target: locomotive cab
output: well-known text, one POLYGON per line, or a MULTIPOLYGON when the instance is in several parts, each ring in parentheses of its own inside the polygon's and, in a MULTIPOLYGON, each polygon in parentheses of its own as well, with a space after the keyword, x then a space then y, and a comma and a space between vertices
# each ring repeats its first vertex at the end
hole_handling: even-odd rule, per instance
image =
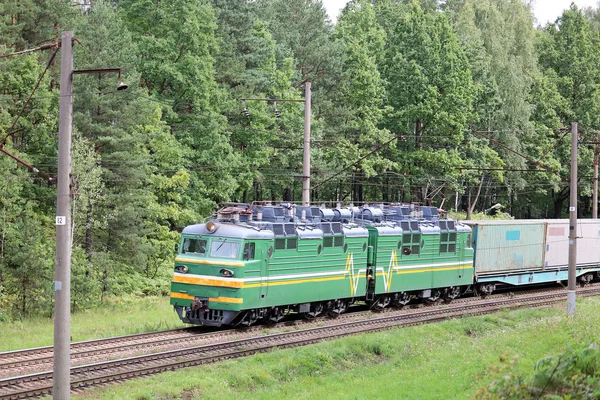
POLYGON ((175 259, 174 271, 171 286, 171 302, 182 321, 191 324, 214 326, 231 323, 240 311, 243 301, 244 277, 256 275, 260 279, 262 269, 256 252, 263 247, 258 239, 268 239, 268 236, 259 230, 241 229, 239 225, 223 223, 207 222, 209 223, 190 226, 184 229, 179 245, 179 251, 175 259))

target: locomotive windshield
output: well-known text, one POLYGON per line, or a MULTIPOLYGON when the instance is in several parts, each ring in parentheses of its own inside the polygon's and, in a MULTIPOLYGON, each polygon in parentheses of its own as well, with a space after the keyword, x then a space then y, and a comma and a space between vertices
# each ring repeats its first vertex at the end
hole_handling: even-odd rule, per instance
POLYGON ((225 240, 212 240, 210 248, 210 256, 218 258, 226 258, 237 259, 238 257, 240 243, 238 242, 233 242, 225 240))
POLYGON ((182 248, 182 254, 187 254, 206 255, 206 250, 207 240, 203 239, 185 238, 182 248))

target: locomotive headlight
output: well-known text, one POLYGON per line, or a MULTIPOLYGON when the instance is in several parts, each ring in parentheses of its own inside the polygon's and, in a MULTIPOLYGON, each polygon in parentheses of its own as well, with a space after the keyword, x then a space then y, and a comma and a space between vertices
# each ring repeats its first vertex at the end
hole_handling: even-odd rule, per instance
POLYGON ((180 265, 180 266, 175 267, 175 271, 179 273, 184 273, 184 274, 188 272, 188 267, 184 265, 180 265))
POLYGON ((209 233, 214 233, 217 229, 217 223, 216 225, 213 221, 209 221, 206 225, 206 228, 209 233))
POLYGON ((221 269, 220 272, 223 277, 232 277, 234 276, 234 272, 228 269, 221 269))

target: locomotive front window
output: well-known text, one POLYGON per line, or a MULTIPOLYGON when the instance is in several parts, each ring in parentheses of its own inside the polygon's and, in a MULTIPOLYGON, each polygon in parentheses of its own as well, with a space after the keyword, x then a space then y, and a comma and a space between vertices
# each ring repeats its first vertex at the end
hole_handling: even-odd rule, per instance
POLYGON ((182 254, 187 254, 206 255, 206 248, 207 240, 201 239, 185 238, 182 248, 182 254))
POLYGON ((218 258, 226 258, 237 259, 240 245, 238 242, 232 242, 225 240, 212 240, 210 248, 210 256, 218 258))

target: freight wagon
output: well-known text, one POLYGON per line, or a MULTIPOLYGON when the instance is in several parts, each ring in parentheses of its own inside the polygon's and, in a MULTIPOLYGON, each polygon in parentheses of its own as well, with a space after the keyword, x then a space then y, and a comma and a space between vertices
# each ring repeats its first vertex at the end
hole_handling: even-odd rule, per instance
MULTIPOLYGON (((472 245, 475 250, 474 262, 476 287, 483 294, 491 293, 497 285, 519 286, 542 283, 567 281, 568 277, 569 220, 503 220, 463 221, 473 229, 473 241, 472 245)), ((577 262, 576 273, 580 282, 587 283, 597 276, 600 269, 600 220, 591 220, 579 219, 576 228, 577 244, 576 258, 577 262)))

